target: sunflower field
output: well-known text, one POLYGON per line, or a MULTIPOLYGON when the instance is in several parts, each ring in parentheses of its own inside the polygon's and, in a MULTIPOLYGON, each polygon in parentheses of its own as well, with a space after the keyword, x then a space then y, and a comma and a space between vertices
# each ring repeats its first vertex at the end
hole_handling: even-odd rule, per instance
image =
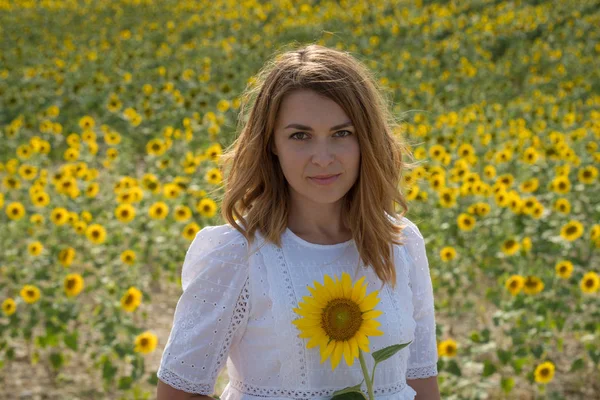
MULTIPOLYGON (((242 92, 254 83, 254 74, 273 54, 292 45, 315 43, 352 53, 374 71, 403 125, 394 134, 405 140, 419 165, 403 173, 402 187, 411 207, 407 217, 418 225, 425 238, 436 301, 439 384, 443 399, 588 399, 600 397, 600 69, 600 0, 537 0, 255 1, 129 0, 0 0, 0 217, 0 399, 154 399, 160 357, 167 340, 180 290, 181 268, 186 249, 201 226, 223 224, 218 211, 223 181, 218 158, 236 135, 242 92)), ((217 383, 218 396, 228 380, 224 369, 217 383)))

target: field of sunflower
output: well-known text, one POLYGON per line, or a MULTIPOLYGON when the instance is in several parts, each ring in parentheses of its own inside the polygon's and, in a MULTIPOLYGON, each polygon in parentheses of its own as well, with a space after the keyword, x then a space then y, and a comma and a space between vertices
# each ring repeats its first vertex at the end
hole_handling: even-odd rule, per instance
MULTIPOLYGON (((440 390, 444 399, 590 399, 600 395, 600 185, 598 175, 600 153, 600 0, 353 1, 307 1, 75 0, 0 0, 0 103, 0 398, 56 399, 154 399, 157 371, 180 291, 180 269, 187 246, 201 227, 223 223, 218 214, 222 177, 217 164, 220 154, 235 136, 242 91, 254 82, 253 74, 281 47, 312 42, 353 53, 374 71, 404 123, 396 133, 407 142, 420 165, 404 174, 402 183, 411 208, 408 217, 418 225, 425 238, 436 300, 440 390)), ((223 370, 215 392, 220 394, 228 380, 223 370)))

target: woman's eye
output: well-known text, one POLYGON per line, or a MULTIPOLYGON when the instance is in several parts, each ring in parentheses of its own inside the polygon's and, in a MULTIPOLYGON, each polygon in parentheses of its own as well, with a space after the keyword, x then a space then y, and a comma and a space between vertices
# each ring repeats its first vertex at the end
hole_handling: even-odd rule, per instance
MULTIPOLYGON (((306 135, 306 133, 302 132, 297 132, 290 136, 292 139, 299 140, 303 140, 296 137, 296 135, 306 135)), ((347 130, 342 130, 344 131, 340 131, 336 132, 336 134, 342 132, 347 132, 348 134, 341 137, 346 137, 352 135, 352 132, 347 130)))

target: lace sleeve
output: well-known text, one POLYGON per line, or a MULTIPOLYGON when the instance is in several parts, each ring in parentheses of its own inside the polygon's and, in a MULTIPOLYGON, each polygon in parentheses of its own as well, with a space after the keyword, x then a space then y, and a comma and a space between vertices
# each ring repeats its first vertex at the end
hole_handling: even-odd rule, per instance
POLYGON ((213 395, 217 378, 224 366, 231 347, 237 344, 246 325, 249 312, 249 294, 248 287, 249 269, 245 261, 247 252, 247 243, 241 234, 226 225, 206 227, 197 233, 187 251, 182 269, 182 284, 183 292, 176 306, 172 329, 163 353, 157 375, 163 382, 177 389, 190 393, 213 395))
POLYGON ((425 247, 424 239, 416 225, 404 217, 403 221, 406 226, 404 241, 409 263, 410 286, 413 294, 413 304, 414 308, 413 317, 416 323, 415 334, 415 339, 409 346, 410 354, 407 367, 407 379, 413 379, 430 377, 438 374, 437 367, 438 356, 436 336, 436 326, 434 308, 434 298, 428 260, 425 247))

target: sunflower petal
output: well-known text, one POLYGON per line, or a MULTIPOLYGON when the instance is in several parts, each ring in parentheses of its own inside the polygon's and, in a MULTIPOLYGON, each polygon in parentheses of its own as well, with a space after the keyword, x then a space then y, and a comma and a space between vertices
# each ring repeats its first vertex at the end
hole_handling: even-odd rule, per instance
POLYGON ((377 296, 379 291, 375 290, 365 297, 359 306, 362 313, 363 312, 368 311, 374 308, 378 304, 380 300, 377 296))
POLYGON ((343 352, 344 347, 343 342, 339 341, 336 341, 335 347, 331 360, 332 372, 336 368, 341 360, 341 359, 343 352))
POLYGON ((355 336, 349 339, 352 356, 354 358, 358 358, 359 356, 359 350, 357 340, 355 336))
POLYGON ((354 362, 354 358, 352 356, 352 350, 350 346, 350 344, 348 340, 347 340, 343 342, 344 351, 343 349, 343 352, 344 358, 348 366, 352 366, 354 362))
POLYGON ((364 313, 362 315, 363 320, 372 319, 373 319, 383 314, 383 311, 373 309, 375 310, 371 310, 364 313))
POLYGON ((355 335, 355 339, 356 337, 358 347, 363 351, 363 352, 370 353, 369 345, 369 341, 366 335, 365 335, 359 331, 355 335))
POLYGON ((355 303, 359 303, 361 287, 366 277, 364 276, 359 279, 359 280, 355 282, 352 292, 351 298, 355 303))
POLYGON ((331 340, 326 346, 321 348, 321 359, 320 364, 324 363, 328 357, 332 354, 334 349, 335 349, 335 341, 331 340))

